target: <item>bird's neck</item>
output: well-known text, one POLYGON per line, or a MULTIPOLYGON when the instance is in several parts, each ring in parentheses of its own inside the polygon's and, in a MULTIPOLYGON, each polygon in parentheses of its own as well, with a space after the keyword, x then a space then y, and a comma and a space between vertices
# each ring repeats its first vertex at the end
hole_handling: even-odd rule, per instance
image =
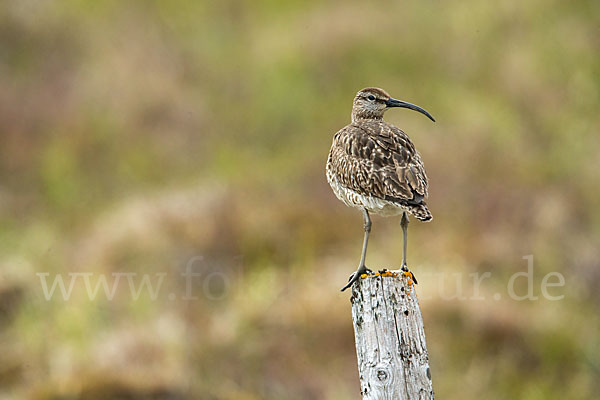
POLYGON ((351 116, 352 118, 352 122, 355 123, 361 121, 381 121, 383 118, 383 116, 372 113, 362 110, 360 111, 362 112, 357 112, 353 111, 351 116))

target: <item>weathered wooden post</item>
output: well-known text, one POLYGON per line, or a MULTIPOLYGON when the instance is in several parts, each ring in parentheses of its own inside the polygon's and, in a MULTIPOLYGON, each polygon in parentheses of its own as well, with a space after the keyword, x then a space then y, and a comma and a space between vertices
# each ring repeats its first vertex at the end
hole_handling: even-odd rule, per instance
POLYGON ((433 399, 434 396, 422 317, 413 281, 401 271, 386 271, 359 279, 352 287, 351 303, 360 380, 363 399, 376 400, 433 399))

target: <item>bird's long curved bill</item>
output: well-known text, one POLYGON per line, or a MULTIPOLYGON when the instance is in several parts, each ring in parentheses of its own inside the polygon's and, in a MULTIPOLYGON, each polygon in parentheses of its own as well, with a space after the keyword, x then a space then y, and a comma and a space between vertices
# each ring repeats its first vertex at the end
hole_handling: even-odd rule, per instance
POLYGON ((385 103, 389 107, 396 107, 407 108, 412 110, 417 111, 425 115, 431 120, 435 123, 435 119, 431 116, 431 114, 422 108, 416 105, 406 102, 392 98, 391 98, 385 103))

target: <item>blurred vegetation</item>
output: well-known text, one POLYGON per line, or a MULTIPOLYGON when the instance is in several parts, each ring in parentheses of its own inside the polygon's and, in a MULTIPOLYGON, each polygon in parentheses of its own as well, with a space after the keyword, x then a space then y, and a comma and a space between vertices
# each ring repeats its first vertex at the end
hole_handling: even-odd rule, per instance
MULTIPOLYGON (((333 133, 349 121, 352 96, 364 86, 382 86, 394 96, 423 106, 439 120, 434 125, 415 112, 391 111, 386 118, 410 134, 424 158, 430 178, 433 223, 410 225, 409 261, 418 278, 436 393, 440 399, 591 399, 600 389, 600 267, 600 206, 598 184, 600 180, 600 2, 588 1, 353 1, 64 1, 6 0, 0 10, 0 399, 347 399, 360 397, 348 295, 337 291, 357 264, 363 232, 360 214, 336 201, 326 182, 323 169, 333 133), (60 274, 167 273, 157 300, 144 293, 134 301, 123 283, 112 302, 101 295, 91 302, 78 284, 70 300, 44 300, 38 273, 60 274), (566 276, 566 286, 549 290, 566 296, 562 301, 494 299, 493 293, 505 293, 509 276, 527 268, 522 256, 534 255, 536 296, 544 274, 557 270, 566 276), (198 270, 224 273, 230 279, 225 287, 205 278, 194 280, 198 300, 181 300, 187 284, 180 276, 191 258, 201 256, 198 270), (493 275, 481 284, 482 300, 449 299, 438 290, 441 281, 447 293, 456 292, 454 273, 460 273, 464 290, 471 294, 470 274, 488 271, 493 275)), ((399 220, 375 218, 367 265, 397 267, 401 254, 399 220)))

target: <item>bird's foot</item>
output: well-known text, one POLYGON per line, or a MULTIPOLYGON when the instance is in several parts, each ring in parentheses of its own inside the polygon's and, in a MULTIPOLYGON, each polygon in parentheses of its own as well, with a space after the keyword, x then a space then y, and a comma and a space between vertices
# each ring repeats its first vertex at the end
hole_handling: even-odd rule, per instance
POLYGON ((418 282, 414 274, 407 268, 406 264, 403 264, 401 268, 402 272, 402 275, 407 277, 411 281, 415 284, 418 284, 418 282))
POLYGON ((363 268, 360 268, 354 273, 350 275, 348 281, 351 281, 357 273, 360 278, 363 275, 369 274, 373 274, 373 271, 365 266, 361 267, 363 268))
POLYGON ((350 275, 348 283, 341 289, 342 292, 353 285, 363 274, 370 274, 373 272, 365 266, 363 265, 358 268, 357 271, 350 275))

